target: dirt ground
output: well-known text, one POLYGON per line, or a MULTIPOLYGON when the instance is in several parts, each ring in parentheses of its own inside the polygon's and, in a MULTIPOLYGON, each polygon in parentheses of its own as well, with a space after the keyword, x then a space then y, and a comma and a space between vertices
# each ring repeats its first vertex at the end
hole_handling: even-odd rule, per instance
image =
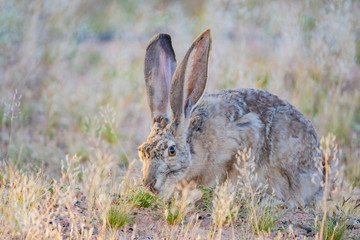
MULTIPOLYGON (((215 229, 212 220, 212 216, 210 212, 197 206, 194 210, 188 213, 183 222, 177 225, 168 224, 162 217, 161 209, 157 208, 136 208, 132 210, 132 223, 127 224, 118 230, 116 238, 119 239, 213 239, 314 239, 317 232, 314 228, 315 216, 315 209, 307 207, 302 209, 298 208, 290 209, 284 207, 277 213, 280 218, 271 232, 258 235, 254 235, 250 230, 250 226, 246 219, 246 213, 239 212, 239 217, 234 224, 215 229)), ((96 209, 90 210, 90 204, 85 197, 79 190, 74 193, 74 203, 70 206, 77 214, 79 218, 86 218, 90 213, 96 209)), ((350 216, 350 221, 348 221, 346 239, 360 239, 360 216, 350 216)), ((92 239, 97 239, 99 234, 103 234, 107 228, 97 220, 82 225, 83 230, 91 231, 92 239)), ((56 217, 55 223, 50 222, 47 224, 61 225, 63 230, 63 236, 69 236, 72 229, 69 225, 68 219, 63 214, 56 217)), ((354 196, 360 196, 359 188, 354 194, 354 196)), ((62 206, 65 212, 67 207, 62 206)))

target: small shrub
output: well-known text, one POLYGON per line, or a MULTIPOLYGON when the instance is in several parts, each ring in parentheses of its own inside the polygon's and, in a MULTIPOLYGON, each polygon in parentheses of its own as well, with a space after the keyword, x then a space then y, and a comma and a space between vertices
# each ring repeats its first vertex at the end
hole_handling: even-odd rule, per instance
POLYGON ((201 200, 202 205, 208 210, 211 211, 212 207, 212 203, 214 196, 214 189, 211 187, 206 187, 201 185, 197 187, 201 190, 201 191, 203 195, 201 200))
POLYGON ((165 210, 165 217, 168 223, 173 224, 173 225, 179 223, 182 219, 182 217, 180 215, 180 208, 177 206, 171 206, 165 210))
POLYGON ((251 229, 254 234, 258 234, 262 232, 267 232, 271 231, 274 227, 276 223, 281 217, 282 216, 276 216, 279 212, 277 208, 267 203, 263 206, 257 205, 257 206, 253 211, 249 211, 249 220, 251 227, 251 229))
POLYGON ((322 212, 327 214, 324 221, 323 217, 316 217, 314 229, 320 233, 322 233, 322 239, 327 240, 333 240, 344 239, 346 236, 347 230, 346 232, 348 226, 351 226, 351 222, 353 222, 357 215, 357 210, 360 205, 360 199, 354 199, 351 197, 343 197, 343 201, 335 205, 331 205, 329 210, 322 212))
POLYGON ((108 226, 109 226, 114 229, 118 229, 124 225, 132 222, 131 217, 129 210, 127 210, 126 206, 122 205, 118 205, 120 206, 112 206, 108 212, 107 215, 107 220, 108 226))
POLYGON ((142 188, 140 188, 130 193, 129 192, 128 201, 131 203, 135 205, 133 206, 139 207, 148 208, 152 206, 155 202, 156 201, 156 197, 154 196, 146 190, 142 188))
POLYGON ((174 196, 172 200, 168 203, 165 198, 162 204, 162 206, 164 210, 164 219, 170 224, 174 225, 179 223, 184 220, 184 219, 186 215, 193 207, 186 193, 180 197, 177 195, 174 196))
MULTIPOLYGON (((343 239, 346 229, 346 219, 344 216, 337 218, 339 217, 331 217, 327 216, 325 222, 323 229, 323 239, 326 240, 338 240, 343 239)), ((319 222, 317 224, 321 225, 321 221, 317 221, 319 222)), ((318 228, 314 228, 318 231, 321 230, 318 228)))

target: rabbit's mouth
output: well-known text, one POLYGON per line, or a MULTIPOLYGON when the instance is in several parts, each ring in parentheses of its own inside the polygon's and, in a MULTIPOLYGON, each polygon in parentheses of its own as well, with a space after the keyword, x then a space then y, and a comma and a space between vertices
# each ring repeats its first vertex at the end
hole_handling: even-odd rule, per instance
POLYGON ((149 189, 153 194, 158 194, 159 193, 159 189, 158 191, 152 184, 151 186, 150 184, 149 189))
POLYGON ((143 180, 144 187, 145 185, 152 193, 157 194, 160 192, 155 188, 156 180, 150 181, 152 182, 147 183, 145 182, 147 181, 143 180))

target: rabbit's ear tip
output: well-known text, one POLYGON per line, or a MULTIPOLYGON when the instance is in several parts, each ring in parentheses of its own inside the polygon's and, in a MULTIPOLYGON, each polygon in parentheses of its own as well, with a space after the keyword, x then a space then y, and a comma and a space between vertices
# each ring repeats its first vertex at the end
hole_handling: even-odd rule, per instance
POLYGON ((205 37, 211 37, 211 31, 212 30, 208 29, 204 31, 200 34, 200 36, 205 37))
POLYGON ((171 39, 171 36, 169 34, 165 33, 158 33, 158 34, 154 36, 156 36, 160 39, 171 39))
POLYGON ((209 42, 207 43, 211 44, 211 31, 212 30, 208 29, 204 31, 193 41, 196 43, 200 41, 205 40, 205 42, 209 42))
POLYGON ((207 29, 203 32, 210 35, 211 34, 211 30, 209 29, 207 29))
POLYGON ((148 49, 151 46, 155 43, 160 41, 161 42, 163 43, 164 41, 167 42, 171 42, 171 36, 169 34, 165 33, 160 33, 156 34, 149 40, 146 48, 148 49))

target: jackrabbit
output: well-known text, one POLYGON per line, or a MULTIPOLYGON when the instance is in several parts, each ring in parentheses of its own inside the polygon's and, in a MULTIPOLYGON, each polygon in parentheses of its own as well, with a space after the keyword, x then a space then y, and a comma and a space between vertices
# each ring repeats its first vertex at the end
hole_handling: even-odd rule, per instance
POLYGON ((171 37, 166 34, 157 34, 149 42, 146 49, 145 64, 145 75, 146 89, 152 120, 152 127, 151 132, 146 141, 138 148, 139 156, 143 163, 143 182, 154 192, 162 192, 167 188, 177 183, 185 181, 189 182, 194 181, 197 185, 214 186, 217 181, 223 181, 228 178, 235 179, 239 172, 235 169, 237 151, 246 148, 251 148, 254 159, 255 169, 259 180, 267 183, 271 191, 275 192, 276 197, 294 206, 306 204, 322 195, 321 182, 324 176, 315 166, 314 159, 318 158, 319 137, 311 122, 304 117, 297 109, 286 101, 263 90, 248 89, 228 90, 203 95, 207 80, 208 59, 211 47, 211 39, 210 30, 206 30, 195 39, 179 66, 176 67, 176 60, 171 41, 171 37), (166 110, 169 102, 173 114, 169 117, 166 110))

